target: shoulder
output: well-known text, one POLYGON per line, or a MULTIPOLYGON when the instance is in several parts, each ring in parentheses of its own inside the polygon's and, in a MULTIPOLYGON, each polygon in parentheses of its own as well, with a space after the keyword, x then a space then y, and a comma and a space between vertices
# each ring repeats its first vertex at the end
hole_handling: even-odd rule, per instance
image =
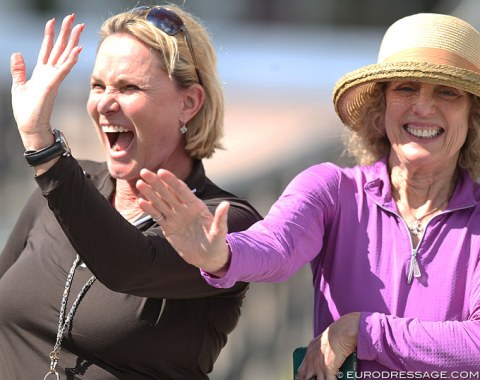
POLYGON ((326 162, 311 166, 300 173, 291 181, 284 191, 283 196, 297 196, 304 197, 306 201, 316 203, 320 202, 325 207, 325 200, 329 205, 338 202, 339 198, 343 199, 357 193, 362 193, 366 183, 380 180, 385 181, 389 181, 387 168, 384 162, 380 161, 371 166, 342 167, 334 163, 326 162))
POLYGON ((306 195, 311 194, 315 194, 319 192, 332 191, 337 191, 339 187, 343 177, 347 174, 349 169, 342 168, 336 164, 329 162, 321 163, 309 167, 298 174, 293 179, 288 185, 285 190, 285 193, 298 193, 306 195))
POLYGON ((256 222, 262 219, 262 217, 256 209, 245 199, 223 189, 207 178, 205 189, 199 196, 209 208, 212 213, 221 202, 226 201, 230 204, 228 219, 228 228, 229 232, 241 231, 246 229, 256 222))

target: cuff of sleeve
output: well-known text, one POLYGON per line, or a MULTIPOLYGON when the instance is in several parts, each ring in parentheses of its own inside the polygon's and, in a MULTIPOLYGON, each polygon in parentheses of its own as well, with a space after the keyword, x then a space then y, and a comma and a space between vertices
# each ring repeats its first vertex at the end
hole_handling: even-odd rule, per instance
POLYGON ((38 176, 35 176, 35 181, 36 181, 44 196, 46 196, 53 191, 59 187, 70 175, 72 175, 77 167, 74 163, 77 161, 71 156, 62 156, 48 171, 38 176))
POLYGON ((360 317, 359 326, 359 330, 357 344, 357 355, 358 359, 372 361, 376 360, 377 356, 377 350, 375 349, 373 337, 375 334, 374 330, 374 326, 379 323, 376 317, 376 313, 372 313, 362 312, 360 317))
POLYGON ((232 246, 234 239, 229 235, 226 236, 227 242, 230 247, 231 254, 231 258, 229 267, 226 273, 221 277, 217 277, 213 276, 209 273, 201 270, 201 274, 205 280, 208 284, 217 288, 229 288, 235 285, 237 279, 235 273, 238 266, 238 254, 234 250, 232 246))

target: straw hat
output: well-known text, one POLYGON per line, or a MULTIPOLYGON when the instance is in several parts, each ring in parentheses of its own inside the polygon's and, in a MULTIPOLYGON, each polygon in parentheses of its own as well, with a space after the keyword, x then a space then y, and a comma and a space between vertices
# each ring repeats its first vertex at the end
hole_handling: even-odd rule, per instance
POLYGON ((392 24, 385 34, 381 44, 377 63, 366 66, 349 73, 342 77, 336 84, 334 89, 333 98, 335 109, 345 125, 353 129, 360 128, 358 117, 362 114, 362 108, 368 98, 372 96, 375 83, 393 80, 411 80, 443 84, 449 86, 461 89, 480 97, 480 33, 468 23, 455 17, 446 15, 423 13, 405 17, 392 24))

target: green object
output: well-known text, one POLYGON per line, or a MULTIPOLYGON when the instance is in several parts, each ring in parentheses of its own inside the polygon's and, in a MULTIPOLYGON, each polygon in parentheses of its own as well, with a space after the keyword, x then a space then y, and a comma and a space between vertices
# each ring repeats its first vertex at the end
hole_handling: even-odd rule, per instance
MULTIPOLYGON (((357 361, 356 353, 352 353, 345 361, 337 374, 337 378, 340 379, 348 380, 352 379, 356 379, 357 361)), ((299 347, 294 350, 293 355, 294 380, 296 379, 296 375, 306 353, 307 349, 306 347, 299 347)))

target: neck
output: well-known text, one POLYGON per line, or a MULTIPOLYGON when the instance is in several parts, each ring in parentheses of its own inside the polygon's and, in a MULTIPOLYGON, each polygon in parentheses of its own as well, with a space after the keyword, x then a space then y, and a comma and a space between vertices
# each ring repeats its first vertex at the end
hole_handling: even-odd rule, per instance
POLYGON ((448 200, 453 192, 456 183, 457 175, 456 170, 450 171, 445 171, 438 173, 413 172, 401 167, 397 166, 391 169, 391 173, 392 193, 395 199, 407 205, 410 209, 417 210, 423 209, 425 213, 436 207, 440 207, 441 204, 448 200))
POLYGON ((407 224, 410 233, 414 239, 414 243, 417 243, 419 236, 423 233, 425 225, 425 220, 432 217, 441 212, 448 206, 448 202, 453 192, 456 182, 456 171, 449 173, 443 172, 440 174, 430 173, 430 174, 410 172, 400 167, 393 167, 391 171, 392 194, 396 202, 398 211, 407 224))
POLYGON ((130 185, 130 183, 124 180, 117 180, 116 185, 115 193, 113 194, 112 203, 115 209, 127 220, 132 221, 136 219, 143 214, 143 212, 138 205, 137 201, 138 197, 138 193, 136 189, 130 185))

